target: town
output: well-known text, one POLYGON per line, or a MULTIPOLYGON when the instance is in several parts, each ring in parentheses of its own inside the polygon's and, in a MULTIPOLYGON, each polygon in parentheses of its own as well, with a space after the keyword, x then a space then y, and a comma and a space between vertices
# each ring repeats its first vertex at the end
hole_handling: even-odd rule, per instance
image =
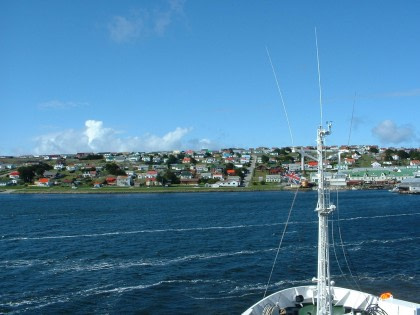
MULTIPOLYGON (((272 148, 261 147, 248 149, 234 148, 215 150, 148 152, 115 153, 109 152, 44 155, 0 156, 0 188, 5 191, 11 190, 17 192, 36 192, 46 188, 50 191, 62 192, 68 190, 105 189, 103 190, 126 188, 142 190, 142 188, 154 188, 160 191, 193 188, 224 189, 229 188, 236 189, 243 188, 251 190, 287 189, 293 187, 311 188, 317 181, 317 162, 311 157, 317 154, 314 147, 282 148, 272 148)), ((394 148, 383 148, 373 145, 355 145, 353 146, 332 146, 326 148, 327 155, 325 160, 326 180, 332 189, 391 189, 397 187, 397 191, 417 193, 420 191, 420 149, 394 148)))

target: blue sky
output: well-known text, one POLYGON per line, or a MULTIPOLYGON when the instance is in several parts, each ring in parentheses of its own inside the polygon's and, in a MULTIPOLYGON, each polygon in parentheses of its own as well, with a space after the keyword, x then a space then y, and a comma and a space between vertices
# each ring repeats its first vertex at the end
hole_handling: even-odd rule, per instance
POLYGON ((314 29, 317 28, 319 48, 323 102, 323 120, 333 120, 333 134, 328 140, 329 144, 348 144, 353 104, 354 112, 350 143, 401 147, 419 147, 420 89, 420 1, 228 1, 224 0, 84 1, 56 1, 0 1, 0 104, 2 120, 0 138, 0 155, 72 153, 83 151, 143 151, 232 147, 281 146, 292 145, 283 108, 266 51, 268 47, 278 78, 290 122, 295 145, 314 145, 320 119, 318 81, 314 29))

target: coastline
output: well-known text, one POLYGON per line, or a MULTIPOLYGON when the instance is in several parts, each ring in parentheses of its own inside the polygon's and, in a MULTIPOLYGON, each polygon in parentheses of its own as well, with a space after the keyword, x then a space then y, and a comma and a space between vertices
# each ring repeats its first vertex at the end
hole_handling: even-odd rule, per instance
POLYGON ((155 188, 157 187, 149 188, 115 188, 117 187, 109 188, 80 188, 76 189, 66 188, 28 188, 6 189, 0 190, 0 194, 133 194, 156 193, 188 193, 211 192, 243 192, 266 191, 284 191, 289 190, 282 187, 278 187, 271 186, 267 187, 254 187, 226 188, 228 187, 220 188, 190 187, 165 187, 155 188))
MULTIPOLYGON (((136 194, 159 193, 180 193, 223 192, 241 192, 282 191, 295 191, 296 187, 284 186, 270 186, 233 187, 232 188, 226 187, 219 188, 199 187, 153 187, 149 188, 141 187, 123 187, 101 188, 78 188, 76 189, 59 187, 39 188, 32 187, 0 189, 0 194, 136 194)), ((299 192, 309 192, 314 190, 311 188, 299 188, 299 192)), ((356 190, 378 190, 378 189, 360 188, 356 190)), ((346 188, 338 190, 342 191, 353 190, 350 188, 346 188)), ((387 189, 379 189, 383 190, 387 189)))

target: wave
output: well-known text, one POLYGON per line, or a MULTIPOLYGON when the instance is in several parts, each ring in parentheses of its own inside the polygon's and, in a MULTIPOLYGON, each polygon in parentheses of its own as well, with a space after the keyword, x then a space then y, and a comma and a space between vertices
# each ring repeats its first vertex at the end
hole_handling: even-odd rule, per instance
MULTIPOLYGON (((67 235, 39 236, 40 237, 32 236, 8 237, 3 235, 0 239, 0 241, 15 241, 38 240, 66 239, 81 238, 109 237, 134 234, 151 233, 187 232, 218 230, 222 230, 256 228, 262 228, 266 227, 283 225, 287 222, 277 222, 275 223, 257 224, 245 225, 223 226, 198 227, 186 228, 177 228, 144 230, 126 231, 120 231, 100 233, 85 234, 67 235)), ((391 217, 414 216, 420 215, 420 212, 414 213, 391 214, 375 216, 362 216, 347 218, 340 218, 340 221, 346 221, 370 219, 374 219, 391 217)), ((315 220, 313 221, 294 221, 287 223, 290 225, 315 224, 319 222, 315 220)), ((331 221, 337 221, 336 219, 331 221)))
POLYGON ((178 280, 163 280, 155 283, 143 284, 132 286, 127 286, 113 287, 110 285, 95 287, 79 291, 56 295, 48 295, 30 299, 25 299, 0 303, 0 308, 12 308, 16 311, 26 311, 26 312, 35 310, 55 304, 68 302, 77 298, 84 298, 97 295, 118 294, 139 290, 143 290, 169 284, 205 284, 218 285, 232 282, 230 280, 222 279, 209 280, 201 279, 180 279, 178 280), (22 307, 25 309, 18 309, 22 307))
POLYGON ((366 219, 372 219, 383 218, 394 217, 411 216, 415 216, 420 215, 419 211, 415 213, 411 213, 393 214, 389 214, 373 216, 362 216, 347 218, 340 218, 340 221, 348 221, 366 219))
MULTIPOLYGON (((348 246, 360 247, 361 246, 371 244, 385 244, 402 242, 415 241, 419 240, 420 238, 420 237, 401 237, 403 238, 393 239, 380 239, 364 240, 359 242, 349 243, 344 243, 343 245, 347 247, 348 246)), ((342 244, 339 244, 335 243, 335 246, 339 247, 342 244)))
POLYGON ((208 253, 196 254, 184 256, 177 257, 170 259, 164 259, 160 260, 152 259, 146 259, 141 261, 127 262, 117 263, 119 262, 103 262, 91 265, 87 265, 83 263, 68 266, 64 266, 48 270, 47 272, 60 273, 58 272, 81 271, 93 271, 111 269, 126 269, 134 267, 148 266, 152 267, 159 266, 166 266, 174 264, 197 260, 206 260, 213 259, 236 256, 248 255, 252 255, 260 253, 268 252, 278 250, 275 248, 268 248, 270 249, 250 250, 246 250, 231 252, 208 253))
MULTIPOLYGON (((246 225, 226 226, 198 227, 192 228, 179 228, 161 229, 147 230, 127 231, 123 231, 100 233, 89 234, 67 235, 48 236, 32 237, 16 237, 8 238, 3 235, 0 241, 14 241, 37 240, 66 239, 77 238, 84 238, 110 236, 128 235, 132 234, 151 233, 183 232, 197 231, 216 230, 224 230, 235 229, 252 228, 265 227, 283 225, 286 223, 271 223, 269 224, 246 225)), ((287 232, 290 233, 295 233, 293 232, 287 232)))

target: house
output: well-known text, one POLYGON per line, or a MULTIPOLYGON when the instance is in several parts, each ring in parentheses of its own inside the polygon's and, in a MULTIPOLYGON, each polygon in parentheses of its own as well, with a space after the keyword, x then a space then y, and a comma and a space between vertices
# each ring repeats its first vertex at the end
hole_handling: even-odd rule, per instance
POLYGON ((224 178, 222 173, 216 173, 216 172, 212 174, 212 178, 215 179, 223 180, 223 178, 224 178))
POLYGON ((410 166, 420 166, 420 160, 413 160, 411 161, 410 162, 410 166))
POLYGON ((117 178, 113 177, 107 177, 106 180, 107 185, 114 186, 117 184, 117 178))
POLYGON ((19 179, 19 177, 20 173, 18 171, 14 171, 10 173, 9 176, 10 179, 19 179))
POLYGON ((54 169, 57 170, 61 170, 65 168, 65 165, 62 163, 58 163, 54 165, 54 169))
POLYGON ((355 163, 355 159, 353 158, 345 158, 344 164, 345 163, 347 165, 353 165, 355 163))
POLYGON ((318 161, 308 161, 307 163, 307 167, 310 169, 316 169, 318 165, 318 161))
POLYGON ((154 164, 155 163, 160 163, 161 161, 161 157, 157 156, 154 156, 152 160, 154 164))
POLYGON ((395 154, 391 156, 394 161, 396 161, 400 160, 400 157, 396 154, 395 154))
POLYGON ((267 183, 270 182, 281 182, 282 180, 282 176, 278 174, 275 174, 271 175, 267 175, 265 176, 265 180, 267 183))
POLYGON ((185 169, 185 166, 182 164, 171 164, 170 167, 171 169, 176 171, 180 171, 185 169))
POLYGON ((51 178, 40 178, 35 184, 37 185, 35 186, 44 187, 49 187, 53 185, 53 182, 51 178))
POLYGON ((219 181, 216 183, 211 185, 212 188, 227 187, 239 187, 240 185, 240 181, 236 180, 222 180, 224 181, 219 181))
POLYGON ((167 165, 152 165, 152 169, 155 170, 164 170, 168 169, 167 165))
POLYGON ((133 185, 133 181, 131 176, 117 176, 116 182, 117 180, 117 186, 120 187, 131 187, 133 185))
POLYGON ((66 166, 67 171, 72 172, 74 172, 79 169, 78 168, 76 165, 72 164, 66 166))
POLYGON ((157 178, 153 177, 151 178, 146 178, 146 183, 145 181, 146 186, 160 186, 161 184, 161 182, 157 181, 157 178))
POLYGON ((89 170, 91 171, 86 171, 81 175, 85 178, 93 178, 98 176, 96 175, 98 175, 96 170, 89 170))
POLYGON ((150 170, 152 171, 147 171, 146 176, 146 178, 156 178, 158 174, 159 173, 155 170, 150 170))
POLYGON ((180 180, 180 184, 183 185, 188 185, 197 186, 199 181, 199 179, 197 178, 181 178, 180 180))
POLYGON ((106 155, 105 157, 105 161, 108 162, 114 162, 115 161, 115 157, 111 155, 106 155))
POLYGON ((9 186, 13 184, 13 182, 9 180, 1 180, 0 178, 0 187, 9 186))
POLYGON ((228 157, 224 159, 224 162, 227 163, 234 163, 235 162, 235 158, 231 157, 228 157))
POLYGON ((381 166, 381 164, 375 161, 376 162, 371 163, 372 168, 380 168, 381 166))
POLYGON ((139 165, 138 168, 139 171, 148 171, 149 169, 149 165, 139 165))
POLYGON ((133 156, 129 156, 128 159, 130 162, 136 162, 140 161, 140 156, 132 155, 133 156))
POLYGON ((210 164, 215 163, 216 159, 215 161, 215 158, 211 157, 208 158, 203 161, 207 164, 210 164))
POLYGON ((239 185, 242 181, 240 177, 241 176, 228 176, 226 180, 238 181, 239 183, 239 185))
POLYGON ((209 172, 202 172, 204 173, 200 173, 199 176, 200 178, 204 179, 208 179, 212 178, 212 174, 209 172))
POLYGON ((126 171, 126 174, 129 176, 134 177, 132 178, 136 177, 136 175, 135 171, 129 170, 131 171, 126 171))
POLYGON ((182 161, 183 164, 187 164, 191 163, 191 158, 189 157, 184 157, 182 161))
POLYGON ((146 179, 147 177, 146 178, 147 173, 142 172, 144 173, 139 173, 137 176, 138 179, 146 179))
POLYGON ((193 174, 189 171, 182 171, 180 175, 180 178, 183 179, 191 179, 193 178, 193 174))
POLYGON ((230 169, 226 171, 227 173, 227 175, 233 176, 237 173, 236 172, 234 169, 230 169))
POLYGON ((280 167, 273 167, 269 169, 269 174, 272 175, 277 175, 282 173, 285 171, 280 167))
POLYGON ((116 156, 114 161, 116 162, 114 163, 124 163, 126 161, 126 157, 122 155, 118 155, 120 156, 116 156))
POLYGON ((203 164, 200 164, 196 165, 196 170, 199 172, 208 172, 209 169, 207 165, 203 164))

